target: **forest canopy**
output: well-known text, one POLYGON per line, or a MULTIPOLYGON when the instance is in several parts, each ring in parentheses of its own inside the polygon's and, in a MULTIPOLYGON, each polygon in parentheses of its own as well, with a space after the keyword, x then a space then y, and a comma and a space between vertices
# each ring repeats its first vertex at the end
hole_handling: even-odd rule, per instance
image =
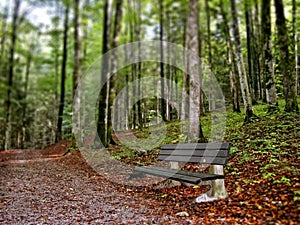
MULTIPOLYGON (((194 50, 216 77, 224 95, 226 107, 231 106, 235 112, 245 111, 245 123, 251 122, 251 118, 255 117, 252 108, 253 104, 268 104, 268 114, 278 110, 278 98, 285 99, 285 112, 299 112, 297 97, 299 93, 299 62, 300 2, 295 0, 290 1, 284 0, 215 0, 211 1, 161 0, 155 2, 147 0, 106 0, 102 1, 84 0, 0 0, 0 149, 21 148, 41 148, 63 139, 71 138, 73 132, 80 132, 76 126, 72 126, 72 121, 73 109, 76 88, 80 79, 95 60, 108 51, 124 44, 145 40, 158 40, 173 43, 194 50)), ((96 126, 101 142, 106 146, 112 142, 112 119, 120 121, 124 118, 112 116, 111 106, 116 96, 131 82, 150 76, 167 79, 153 85, 157 89, 148 91, 160 92, 161 98, 145 98, 133 104, 135 95, 139 94, 144 87, 139 84, 125 91, 124 99, 119 105, 119 111, 127 105, 133 105, 124 115, 127 121, 116 130, 140 129, 155 124, 154 118, 160 118, 164 121, 180 120, 189 115, 199 121, 200 129, 195 137, 189 139, 205 138, 201 133, 201 115, 209 114, 218 107, 212 96, 201 95, 201 85, 194 90, 192 84, 194 77, 167 63, 155 62, 139 62, 119 70, 106 84, 98 95, 98 103, 95 108, 96 126), (197 109, 187 107, 190 103, 183 98, 179 111, 167 103, 170 95, 182 95, 185 91, 190 94, 194 92, 199 101, 197 109), (175 89, 172 82, 177 84, 175 89)), ((161 51, 161 55, 169 56, 173 52, 161 51)), ((104 79, 107 72, 103 70, 98 73, 104 79)), ((112 67, 117 63, 113 58, 109 63, 112 67)))

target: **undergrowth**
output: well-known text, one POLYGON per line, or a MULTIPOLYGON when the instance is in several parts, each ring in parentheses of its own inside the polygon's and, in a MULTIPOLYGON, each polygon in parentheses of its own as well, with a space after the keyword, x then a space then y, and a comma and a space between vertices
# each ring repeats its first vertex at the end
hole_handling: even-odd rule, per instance
MULTIPOLYGON (((225 168, 225 172, 231 175, 238 176, 246 183, 250 182, 257 183, 267 181, 276 184, 285 184, 291 186, 296 180, 294 178, 300 175, 299 165, 300 159, 300 115, 293 113, 288 113, 284 112, 284 101, 280 99, 279 104, 280 111, 268 115, 268 106, 265 104, 255 105, 253 108, 255 115, 259 118, 244 126, 244 113, 235 113, 231 109, 227 109, 226 114, 226 128, 224 140, 232 143, 230 161, 225 168), (243 177, 246 167, 242 165, 252 164, 255 169, 250 177, 243 177)), ((150 129, 148 128, 133 131, 134 135, 139 138, 134 140, 128 139, 129 145, 125 143, 109 146, 112 156, 119 160, 135 165, 147 165, 155 163, 159 147, 164 144, 184 142, 187 140, 186 134, 181 133, 181 124, 179 120, 174 122, 168 122, 161 126, 159 125, 150 129), (154 136, 165 132, 155 143, 151 142, 150 135, 154 136), (161 127, 164 127, 165 131, 160 132, 161 127)), ((204 135, 209 136, 211 129, 211 117, 208 113, 200 119, 204 135)), ((300 196, 298 186, 292 189, 294 192, 294 199, 300 201, 300 196)))

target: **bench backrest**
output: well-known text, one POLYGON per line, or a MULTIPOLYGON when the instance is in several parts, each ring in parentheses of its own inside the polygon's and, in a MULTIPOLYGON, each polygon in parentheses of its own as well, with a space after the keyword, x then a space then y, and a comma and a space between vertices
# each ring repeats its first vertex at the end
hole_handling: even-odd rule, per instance
POLYGON ((226 142, 218 143, 196 143, 174 144, 162 145, 158 156, 158 160, 164 161, 187 162, 198 163, 203 164, 224 165, 228 162, 228 158, 230 149, 230 143, 226 142))

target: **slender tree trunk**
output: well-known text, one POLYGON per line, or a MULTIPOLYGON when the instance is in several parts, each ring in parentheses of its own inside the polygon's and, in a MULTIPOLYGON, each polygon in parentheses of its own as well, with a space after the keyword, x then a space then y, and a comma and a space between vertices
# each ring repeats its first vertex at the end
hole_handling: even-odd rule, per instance
POLYGON ((253 101, 256 103, 260 98, 260 75, 261 65, 260 44, 260 40, 261 34, 259 18, 259 8, 258 1, 254 0, 254 10, 253 14, 251 9, 250 4, 248 4, 248 8, 251 16, 250 18, 251 24, 250 29, 251 27, 251 35, 250 37, 252 41, 250 43, 251 48, 252 66, 252 76, 253 96, 253 101))
MULTIPOLYGON (((126 87, 125 87, 126 89, 124 103, 124 107, 122 107, 126 110, 125 113, 125 122, 124 127, 121 127, 126 129, 124 130, 128 130, 130 129, 129 120, 129 115, 130 115, 128 107, 130 103, 129 92, 129 84, 128 86, 129 80, 129 75, 127 72, 125 76, 126 87)), ((127 52, 125 48, 126 55, 125 53, 125 57, 128 57, 125 60, 126 62, 129 57, 129 55, 128 50, 127 52)))
POLYGON ((24 102, 22 109, 22 124, 20 141, 20 148, 23 149, 24 147, 24 143, 26 139, 26 128, 27 118, 26 120, 27 114, 26 116, 27 110, 27 98, 28 92, 29 78, 31 66, 32 58, 33 54, 33 50, 35 47, 33 42, 30 47, 30 49, 28 53, 26 65, 25 75, 24 94, 23 100, 24 102))
MULTIPOLYGON (((9 5, 5 6, 3 16, 1 19, 2 19, 2 24, 1 31, 2 35, 0 41, 0 80, 1 80, 3 76, 4 79, 7 69, 7 60, 5 60, 5 43, 7 39, 8 36, 7 31, 8 10, 8 6, 9 5)), ((5 149, 5 124, 3 124, 3 128, 1 129, 0 130, 1 139, 0 140, 0 151, 4 149, 5 149)), ((5 108, 4 106, 3 108, 5 108)))
POLYGON ((79 80, 80 68, 80 50, 81 46, 79 34, 80 24, 80 16, 79 14, 80 0, 74 0, 74 18, 73 22, 74 30, 74 61, 73 80, 73 98, 75 95, 75 91, 78 85, 79 80))
POLYGON ((11 98, 13 86, 14 68, 15 59, 14 58, 15 54, 15 50, 17 38, 18 20, 19 11, 21 3, 21 0, 15 0, 14 3, 13 15, 12 24, 11 39, 11 43, 9 59, 9 70, 7 84, 8 89, 7 89, 6 110, 6 126, 5 139, 5 144, 4 148, 7 149, 11 148, 12 118, 12 103, 11 98))
MULTIPOLYGON (((138 82, 138 95, 141 100, 141 88, 142 90, 141 83, 142 64, 141 59, 141 42, 140 44, 141 38, 141 2, 139 1, 137 1, 137 12, 138 16, 137 20, 138 20, 137 24, 136 33, 137 39, 139 43, 138 44, 138 55, 139 61, 137 64, 138 82)), ((142 129, 143 126, 142 115, 141 101, 138 101, 137 104, 137 115, 138 125, 139 129, 142 129)))
MULTIPOLYGON (((210 14, 210 10, 208 0, 205 0, 205 8, 207 20, 207 37, 208 55, 208 61, 210 70, 213 71, 212 54, 211 36, 211 31, 210 27, 211 25, 210 14)), ((216 106, 215 104, 216 104, 214 100, 215 99, 214 94, 214 90, 211 90, 208 97, 209 99, 209 111, 211 111, 215 110, 216 106)))
POLYGON ((276 20, 277 30, 278 36, 278 40, 280 48, 280 59, 279 63, 281 71, 283 75, 284 90, 286 106, 285 104, 285 111, 290 112, 294 111, 299 112, 297 101, 296 90, 296 81, 295 74, 292 69, 290 63, 291 59, 291 55, 289 51, 289 42, 287 32, 286 21, 284 13, 284 8, 282 0, 275 0, 276 20))
MULTIPOLYGON (((128 123, 129 128, 135 129, 136 127, 136 113, 137 109, 136 104, 132 104, 132 110, 127 112, 129 114, 128 115, 129 125, 128 123)), ((135 26, 136 26, 134 17, 133 19, 132 17, 129 22, 129 30, 130 42, 131 42, 135 41, 134 32, 135 26)), ((135 102, 136 89, 135 85, 132 85, 132 98, 130 98, 130 92, 128 86, 128 84, 126 88, 127 90, 127 96, 128 94, 127 103, 128 103, 127 106, 130 105, 130 101, 135 102)), ((132 64, 131 67, 131 80, 134 81, 136 77, 136 64, 132 64)), ((134 12, 131 0, 128 0, 128 4, 129 10, 132 15, 134 15, 134 12)), ((137 54, 133 51, 130 52, 130 57, 135 57, 135 54, 137 54)), ((128 74, 126 78, 127 80, 127 84, 129 80, 130 80, 128 74)))
POLYGON ((269 105, 269 112, 278 109, 277 97, 276 92, 275 79, 273 61, 272 51, 271 28, 270 5, 270 0, 266 0, 262 1, 262 8, 261 21, 264 21, 261 26, 262 32, 261 30, 262 38, 262 48, 263 46, 262 53, 262 73, 264 78, 264 82, 266 89, 266 99, 269 105))
MULTIPOLYGON (((108 61, 102 59, 101 79, 101 83, 104 84, 104 85, 101 90, 99 97, 98 117, 97 128, 97 132, 99 137, 102 144, 106 147, 108 146, 107 137, 107 122, 106 118, 107 112, 106 114, 107 102, 107 95, 109 82, 105 83, 107 80, 107 73, 108 61)), ((109 1, 105 0, 103 10, 104 17, 103 20, 102 51, 102 55, 103 55, 108 51, 109 47, 108 41, 109 37, 109 16, 108 12, 109 8, 109 1)), ((97 141, 97 139, 94 140, 97 141)))
POLYGON ((235 45, 235 49, 237 60, 237 64, 240 82, 241 91, 243 99, 246 114, 245 119, 246 123, 250 121, 251 117, 253 117, 254 116, 252 106, 252 101, 249 88, 248 80, 244 64, 242 52, 241 47, 240 37, 238 23, 237 13, 235 0, 230 0, 231 5, 232 17, 232 24, 234 40, 235 45))
POLYGON ((299 78, 298 57, 298 39, 297 22, 297 16, 296 0, 292 0, 292 19, 293 33, 294 39, 293 44, 295 47, 294 46, 295 62, 295 68, 296 86, 296 95, 298 94, 299 90, 299 78))
POLYGON ((246 28, 247 47, 247 51, 248 69, 249 87, 250 93, 252 97, 252 98, 255 102, 254 95, 254 84, 253 65, 253 55, 251 43, 253 41, 252 37, 253 37, 252 25, 250 24, 252 23, 251 12, 249 8, 249 1, 245 1, 245 10, 246 28))
MULTIPOLYGON (((189 90, 188 85, 188 74, 187 76, 188 70, 188 57, 184 57, 183 60, 184 60, 183 64, 187 71, 183 73, 182 84, 182 95, 181 110, 180 114, 181 126, 181 133, 184 133, 188 138, 188 134, 184 132, 187 131, 187 120, 189 113, 189 106, 188 108, 189 102, 187 98, 189 96, 185 95, 187 94, 189 90)), ((187 49, 187 44, 189 40, 189 36, 187 34, 187 29, 185 26, 184 31, 183 38, 183 44, 187 49)))
MULTIPOLYGON (((198 65, 198 61, 194 62, 189 61, 187 64, 188 66, 190 77, 190 84, 189 82, 191 100, 189 110, 189 115, 190 125, 189 123, 190 141, 193 142, 199 142, 200 128, 200 90, 201 86, 200 81, 200 65, 198 65)), ((198 6, 196 0, 190 0, 189 7, 190 11, 188 19, 188 23, 186 35, 187 40, 186 43, 187 43, 186 47, 194 52, 198 56, 199 47, 198 36, 198 31, 199 27, 198 22, 199 22, 198 13, 198 6)))
POLYGON ((261 33, 261 24, 259 20, 259 7, 258 0, 254 0, 254 14, 252 30, 253 30, 253 35, 252 39, 253 39, 252 43, 253 61, 254 88, 254 92, 255 100, 263 99, 262 88, 261 66, 261 56, 260 52, 261 46, 260 47, 261 33))
POLYGON ((4 57, 5 43, 7 39, 7 27, 8 11, 8 7, 7 5, 4 9, 3 15, 1 19, 2 19, 1 33, 2 33, 0 41, 0 65, 1 63, 0 70, 0 78, 5 75, 6 66, 7 64, 5 59, 4 61, 4 57))
MULTIPOLYGON (((73 22, 74 30, 74 60, 73 81, 73 106, 74 114, 80 115, 80 111, 81 105, 80 98, 81 94, 77 92, 77 96, 75 96, 75 92, 79 83, 80 77, 80 69, 81 63, 80 59, 81 45, 79 34, 80 24, 80 15, 79 10, 80 4, 80 0, 74 0, 74 18, 73 22)), ((81 120, 80 116, 76 116, 77 120, 75 124, 73 122, 72 131, 73 135, 72 136, 72 147, 76 146, 74 133, 75 134, 80 133, 80 129, 81 125, 80 124, 81 120)))
POLYGON ((65 12, 64 27, 63 46, 63 54, 61 70, 61 78, 60 99, 58 115, 57 128, 56 136, 55 140, 56 142, 62 139, 63 137, 62 130, 62 126, 64 109, 65 89, 66 72, 67 56, 68 58, 67 49, 68 40, 69 20, 69 6, 68 4, 64 7, 66 7, 65 12))
MULTIPOLYGON (((171 74, 171 66, 170 55, 171 53, 170 46, 168 46, 166 54, 167 59, 166 72, 166 80, 167 78, 166 87, 166 91, 165 95, 166 101, 166 120, 169 121, 170 121, 171 117, 170 116, 170 96, 172 95, 173 89, 169 86, 171 86, 172 75, 171 74)), ((170 16, 170 12, 168 9, 165 14, 166 18, 166 38, 168 42, 172 42, 171 38, 170 27, 171 20, 170 16)))
POLYGON ((224 31, 227 45, 228 53, 228 62, 230 66, 230 83, 232 98, 233 111, 236 112, 241 112, 240 108, 239 99, 239 91, 238 93, 239 85, 238 87, 236 76, 237 78, 236 71, 235 63, 235 59, 232 42, 230 36, 230 31, 227 18, 226 13, 224 10, 223 2, 224 1, 220 0, 220 8, 222 16, 224 23, 224 31))
MULTIPOLYGON (((60 48, 60 44, 56 44, 54 48, 54 77, 55 75, 54 85, 53 90, 54 88, 54 103, 55 113, 58 113, 59 103, 59 58, 60 52, 59 54, 60 48)), ((52 141, 55 142, 56 136, 57 125, 58 117, 54 116, 53 119, 55 126, 52 127, 52 132, 53 134, 52 141)), ((55 1, 56 5, 56 17, 59 18, 60 18, 60 5, 58 1, 58 0, 55 1)), ((57 19, 54 24, 54 28, 56 32, 58 32, 59 26, 59 19, 57 19)), ((62 35, 56 34, 54 38, 55 38, 56 43, 59 43, 60 37, 62 35)))
MULTIPOLYGON (((112 113, 114 113, 112 109, 113 101, 116 95, 116 89, 115 91, 116 85, 116 73, 115 75, 111 77, 110 81, 109 97, 108 118, 108 122, 107 143, 111 143, 112 139, 112 113)), ((122 10, 122 0, 116 0, 115 18, 114 23, 113 39, 112 46, 111 44, 112 49, 118 46, 119 40, 119 34, 121 30, 122 10)), ((112 72, 116 68, 118 63, 117 59, 118 55, 113 55, 112 58, 112 72)))
POLYGON ((163 46, 162 42, 164 38, 163 19, 164 9, 163 4, 163 0, 159 0, 159 9, 160 7, 159 16, 159 29, 161 45, 160 46, 160 60, 161 58, 160 67, 161 85, 161 92, 160 107, 161 115, 163 120, 165 121, 166 119, 166 114, 165 97, 165 93, 164 70, 164 65, 163 61, 164 55, 163 46))

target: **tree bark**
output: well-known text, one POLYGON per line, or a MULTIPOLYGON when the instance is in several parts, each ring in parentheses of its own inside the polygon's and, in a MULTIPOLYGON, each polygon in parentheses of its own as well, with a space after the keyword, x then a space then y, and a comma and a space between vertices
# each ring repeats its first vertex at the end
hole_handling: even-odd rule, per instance
MULTIPOLYGON (((80 98, 81 94, 77 92, 77 96, 75 96, 75 92, 79 83, 80 77, 80 67, 81 63, 80 60, 81 44, 79 35, 80 23, 80 15, 79 10, 80 4, 80 0, 74 0, 74 18, 73 22, 74 30, 74 59, 73 80, 73 106, 74 114, 80 115, 80 109, 81 105, 80 98)), ((76 116, 77 120, 75 124, 73 122, 72 131, 73 135, 72 136, 72 147, 74 148, 76 145, 75 141, 75 137, 74 135, 80 132, 80 127, 81 120, 80 116, 76 116)))
POLYGON ((243 99, 246 114, 245 119, 245 123, 249 122, 254 115, 253 112, 252 105, 252 101, 250 93, 248 80, 244 64, 242 52, 241 47, 240 37, 238 25, 238 21, 235 0, 230 0, 231 5, 232 17, 232 24, 234 40, 235 45, 235 49, 237 60, 237 64, 239 76, 241 91, 243 99))
MULTIPOLYGON (((139 61, 137 64, 138 82, 138 95, 141 100, 141 97, 142 99, 141 92, 142 89, 141 84, 142 66, 141 57, 141 42, 140 44, 141 38, 141 12, 142 14, 141 7, 141 2, 139 1, 137 1, 137 19, 138 21, 136 25, 137 25, 136 31, 137 41, 139 42, 138 47, 138 57, 139 61)), ((142 115, 143 117, 142 112, 141 102, 143 101, 139 100, 137 103, 137 116, 138 126, 140 130, 141 130, 143 126, 142 115)))
POLYGON ((5 59, 4 61, 4 57, 5 43, 7 39, 7 27, 8 11, 8 7, 7 5, 4 9, 3 15, 1 19, 2 19, 1 33, 0 46, 0 65, 1 63, 0 70, 0 78, 5 75, 6 66, 7 64, 5 59))
MULTIPOLYGON (((210 27, 211 25, 210 14, 210 10, 208 0, 205 0, 205 7, 207 23, 207 37, 208 55, 208 61, 210 70, 213 71, 212 54, 211 36, 211 31, 210 27)), ((209 101, 209 111, 211 111, 215 110, 216 106, 214 94, 214 90, 211 90, 208 97, 209 101)))
POLYGON ((19 148, 23 149, 26 135, 26 127, 27 119, 26 121, 27 105, 27 98, 28 92, 29 78, 31 66, 32 59, 33 55, 33 51, 35 48, 34 42, 29 46, 30 48, 28 52, 26 64, 25 75, 24 94, 23 99, 22 99, 24 103, 23 102, 22 111, 22 127, 20 131, 20 144, 19 148))
MULTIPOLYGON (((8 6, 5 6, 3 16, 1 19, 2 19, 1 36, 0 43, 0 79, 4 78, 7 71, 7 60, 5 60, 5 43, 8 37, 7 31, 8 21, 8 6)), ((1 137, 0 142, 0 151, 5 149, 5 130, 3 125, 3 128, 1 129, 0 130, 1 137)), ((4 125, 6 124, 2 124, 4 125)))
POLYGON ((161 43, 160 46, 160 65, 161 89, 161 90, 160 109, 162 118, 165 122, 166 118, 166 112, 165 97, 165 93, 164 70, 164 63, 162 62, 164 57, 163 45, 162 42, 164 38, 163 19, 164 9, 163 4, 163 0, 159 0, 159 9, 160 7, 159 14, 159 34, 161 43))
MULTIPOLYGON (((116 89, 115 91, 116 81, 116 74, 110 78, 109 83, 110 81, 109 96, 109 100, 108 105, 109 103, 108 110, 108 120, 107 144, 111 143, 112 139, 112 113, 114 113, 112 109, 113 101, 116 95, 116 89)), ((114 28, 111 47, 112 49, 118 46, 119 40, 119 34, 121 30, 122 10, 122 0, 116 0, 115 18, 114 23, 114 28)), ((118 55, 113 55, 111 60, 112 62, 112 67, 111 71, 112 71, 116 68, 118 63, 117 59, 118 55)))
POLYGON ((5 134, 5 140, 4 149, 8 149, 11 148, 12 118, 12 105, 11 98, 13 86, 14 69, 15 57, 15 50, 17 38, 18 21, 20 5, 21 5, 21 0, 15 0, 14 3, 13 15, 12 24, 11 39, 11 43, 9 59, 9 69, 8 74, 7 85, 8 89, 7 89, 6 110, 6 123, 5 127, 7 127, 5 134))
MULTIPOLYGON (((98 135, 103 146, 99 146, 102 147, 106 147, 108 146, 107 137, 107 119, 106 121, 107 115, 107 95, 109 82, 105 83, 103 83, 107 81, 107 73, 108 61, 102 59, 101 78, 101 83, 104 84, 100 92, 99 99, 98 112, 97 131, 98 135)), ((109 37, 109 16, 108 12, 109 8, 109 1, 105 0, 103 9, 103 13, 104 17, 103 19, 102 50, 102 55, 104 55, 109 49, 109 45, 108 41, 109 37)), ((97 142, 97 138, 94 140, 97 142)))
POLYGON ((259 20, 259 8, 258 1, 254 0, 254 11, 251 26, 253 36, 251 37, 253 41, 252 42, 251 47, 252 51, 253 69, 253 78, 254 100, 257 101, 262 98, 261 97, 261 89, 260 91, 261 79, 260 75, 261 73, 261 63, 260 46, 260 42, 261 32, 260 28, 261 26, 259 20))
POLYGON ((58 114, 57 129, 55 141, 57 142, 63 138, 62 129, 63 116, 64 110, 65 90, 66 71, 67 57, 68 57, 67 50, 68 39, 69 21, 69 4, 67 3, 65 10, 64 28, 63 41, 63 54, 61 70, 61 75, 60 100, 58 114))
POLYGON ((74 0, 74 20, 73 24, 74 28, 74 61, 73 80, 73 98, 75 95, 75 91, 78 85, 79 80, 80 68, 80 50, 81 46, 79 34, 80 24, 80 16, 79 14, 80 0, 74 0))
MULTIPOLYGON (((61 44, 56 44, 54 48, 54 72, 55 76, 54 85, 53 90, 54 88, 54 104, 55 112, 58 113, 59 103, 59 65, 60 49, 60 45, 61 44)), ((60 39, 60 35, 61 36, 58 31, 59 30, 60 16, 60 5, 58 0, 56 0, 55 3, 55 15, 57 19, 55 20, 54 24, 54 28, 57 33, 54 38, 56 42, 57 43, 59 43, 60 39)), ((52 138, 53 142, 55 142, 56 136, 57 125, 58 117, 55 117, 53 120, 54 124, 55 124, 52 128, 53 137, 52 138)))
POLYGON ((298 39, 297 22, 297 13, 296 0, 292 0, 292 18, 293 34, 294 40, 293 38, 293 43, 295 51, 294 53, 295 57, 295 68, 296 86, 296 95, 298 95, 299 89, 299 73, 298 62, 299 64, 298 55, 298 39))
POLYGON ((286 21, 284 13, 284 8, 282 0, 275 0, 276 21, 278 40, 280 48, 280 59, 279 63, 281 71, 283 75, 284 90, 285 98, 285 111, 290 112, 294 111, 299 112, 297 101, 296 90, 296 78, 290 63, 291 59, 291 55, 289 51, 289 42, 287 32, 286 21))
POLYGON ((230 31, 227 18, 226 13, 224 9, 223 1, 221 0, 220 1, 220 9, 222 16, 224 24, 224 32, 226 40, 228 53, 228 62, 230 66, 230 86, 232 97, 233 112, 241 112, 240 108, 239 97, 239 87, 237 83, 237 79, 235 61, 235 57, 234 53, 233 46, 230 35, 230 31))
MULTIPOLYGON (((186 62, 188 66, 188 70, 190 77, 189 87, 190 93, 189 91, 190 96, 189 111, 189 140, 192 142, 198 142, 200 137, 200 95, 200 90, 201 86, 200 79, 200 66, 197 60, 193 59, 194 60, 188 59, 191 61, 186 62)), ((198 34, 199 24, 198 5, 196 0, 190 0, 189 5, 190 13, 189 13, 187 29, 186 36, 187 40, 186 43, 186 47, 194 52, 198 56, 199 47, 198 34)))
POLYGON ((269 112, 271 112, 278 109, 277 97, 276 92, 275 79, 273 61, 272 51, 271 28, 270 5, 270 0, 266 0, 262 1, 262 8, 261 21, 264 21, 261 26, 262 42, 261 46, 263 47, 262 52, 262 73, 264 78, 264 82, 266 89, 266 98, 267 102, 269 105, 269 112))
POLYGON ((254 93, 254 83, 253 64, 254 64, 253 59, 252 45, 251 42, 253 41, 252 36, 253 38, 252 22, 251 13, 249 5, 249 1, 245 1, 245 11, 246 27, 246 31, 247 47, 247 51, 248 69, 249 87, 250 93, 252 97, 252 98, 255 102, 254 93))

